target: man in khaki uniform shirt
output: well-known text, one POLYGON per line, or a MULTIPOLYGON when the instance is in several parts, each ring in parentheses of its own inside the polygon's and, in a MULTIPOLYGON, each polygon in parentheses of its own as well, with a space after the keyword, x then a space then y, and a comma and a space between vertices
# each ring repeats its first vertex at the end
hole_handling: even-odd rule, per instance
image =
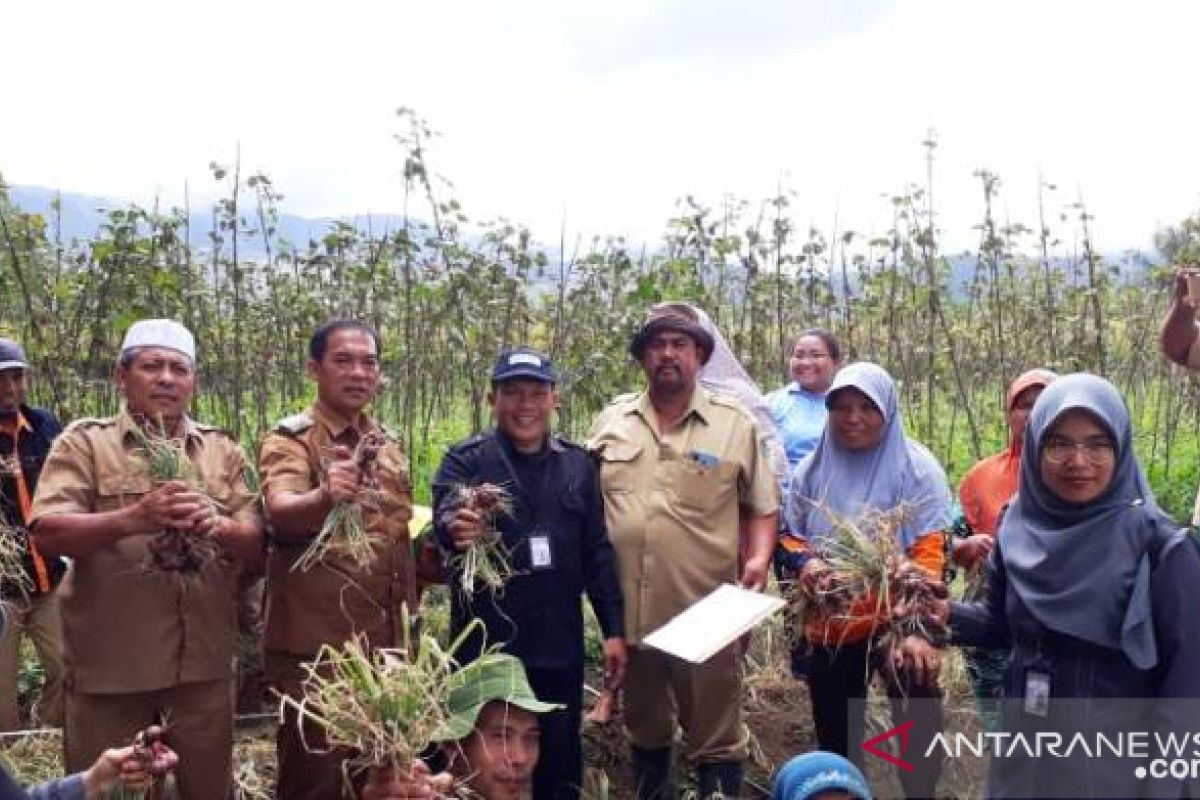
MULTIPOLYGON (((403 608, 414 620, 418 612, 418 592, 415 562, 407 526, 412 513, 411 488, 406 462, 398 443, 364 412, 379 386, 378 336, 364 323, 340 319, 319 328, 310 340, 307 372, 317 383, 317 402, 305 411, 282 421, 262 440, 260 466, 266 508, 273 530, 267 570, 265 656, 267 679, 280 691, 298 699, 305 674, 301 664, 312 659, 324 643, 338 646, 358 633, 373 647, 393 647, 403 643, 403 608), (335 502, 353 502, 361 505, 375 557, 363 567, 336 548, 306 571, 295 564, 318 532, 335 502), (367 492, 363 474, 353 458, 355 446, 370 432, 388 437, 373 468, 374 486, 367 492)), ((324 741, 319 729, 308 723, 301 738, 294 712, 289 712, 277 732, 278 779, 276 795, 287 800, 336 800, 343 793, 343 751, 323 753, 324 741)))
POLYGON ((736 646, 730 646, 703 664, 691 664, 639 644, 644 637, 722 584, 739 580, 739 530, 744 525, 749 546, 740 574, 741 585, 758 590, 765 587, 769 562, 775 546, 778 495, 768 455, 751 414, 731 398, 715 395, 697 385, 696 376, 712 352, 713 341, 689 305, 674 303, 657 305, 629 346, 650 382, 647 391, 621 397, 602 412, 593 426, 588 447, 599 456, 608 530, 617 553, 626 613, 626 635, 630 646, 625 682, 625 713, 639 798, 671 797, 670 749, 674 736, 672 697, 690 762, 696 765, 700 796, 707 797, 719 789, 725 797, 738 797, 749 736, 741 717, 741 666, 736 646))
POLYGON ((45 464, 33 503, 31 527, 40 551, 74 559, 61 589, 66 672, 65 757, 67 771, 85 770, 105 749, 128 744, 138 731, 167 717, 167 743, 180 754, 179 785, 183 800, 221 800, 231 792, 232 724, 231 668, 236 624, 235 600, 239 575, 261 561, 262 527, 255 499, 245 483, 245 463, 238 443, 226 432, 194 422, 186 413, 195 389, 194 340, 181 324, 167 320, 147 320, 132 325, 126 336, 115 378, 126 402, 117 417, 76 421, 57 439, 45 464), (216 539, 220 554, 192 574, 174 574, 147 567, 147 544, 166 527, 216 539), (194 486, 175 480, 157 485, 139 452, 135 426, 161 427, 183 444, 197 474, 194 486))

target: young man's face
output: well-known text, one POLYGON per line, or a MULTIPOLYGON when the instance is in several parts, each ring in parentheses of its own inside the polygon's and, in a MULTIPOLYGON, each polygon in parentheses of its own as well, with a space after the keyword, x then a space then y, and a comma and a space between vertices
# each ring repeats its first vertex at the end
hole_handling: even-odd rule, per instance
POLYGON ((328 336, 325 351, 320 361, 308 360, 306 367, 309 376, 317 382, 318 397, 325 406, 346 417, 354 417, 373 399, 378 388, 381 374, 375 339, 370 333, 360 329, 350 328, 335 331, 328 336))
POLYGON ((460 758, 455 762, 454 771, 468 781, 471 789, 486 800, 528 800, 532 795, 532 776, 539 756, 540 738, 537 716, 532 713, 499 701, 493 701, 485 706, 480 713, 473 734, 461 743, 465 764, 460 758))
POLYGON ((24 369, 17 368, 0 371, 0 417, 11 417, 17 413, 20 405, 26 401, 26 382, 24 369))
POLYGON ((548 433, 551 415, 557 403, 557 396, 551 383, 530 378, 516 378, 503 381, 496 385, 489 396, 498 430, 509 439, 519 452, 536 452, 540 450, 548 433))
POLYGON ((118 366, 116 376, 118 386, 125 397, 128 410, 133 414, 146 417, 151 420, 176 420, 186 413, 195 391, 196 377, 194 366, 190 359, 177 350, 163 347, 143 347, 136 350, 128 367, 118 366))

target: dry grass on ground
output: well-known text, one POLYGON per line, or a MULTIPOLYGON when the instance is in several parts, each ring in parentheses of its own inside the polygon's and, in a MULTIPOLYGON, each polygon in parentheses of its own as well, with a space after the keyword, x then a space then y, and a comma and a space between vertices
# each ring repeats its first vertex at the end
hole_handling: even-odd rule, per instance
MULTIPOLYGON (((816 748, 807 689, 789 674, 785 643, 777 619, 759 629, 747 657, 745 717, 752 734, 752 762, 747 767, 745 797, 768 796, 771 774, 790 756, 816 748)), ((237 800, 272 800, 275 763, 273 729, 269 723, 238 731, 234 757, 237 800)), ((603 726, 587 725, 583 733, 587 767, 604 772, 609 786, 608 799, 633 798, 627 745, 619 720, 603 726)), ((61 775, 61 736, 56 730, 7 741, 3 754, 21 782, 30 783, 61 775)), ((942 681, 947 693, 947 728, 953 731, 975 731, 978 725, 963 662, 957 651, 948 651, 942 681)), ((978 764, 950 763, 943 774, 940 795, 950 798, 979 797, 982 783, 978 764)), ((879 798, 900 797, 899 786, 883 762, 868 758, 868 775, 879 798)), ((876 691, 870 704, 868 728, 875 733, 891 727, 886 699, 876 691)), ((687 776, 680 776, 684 789, 690 784, 687 776)), ((594 693, 589 691, 585 703, 590 704, 594 693)))

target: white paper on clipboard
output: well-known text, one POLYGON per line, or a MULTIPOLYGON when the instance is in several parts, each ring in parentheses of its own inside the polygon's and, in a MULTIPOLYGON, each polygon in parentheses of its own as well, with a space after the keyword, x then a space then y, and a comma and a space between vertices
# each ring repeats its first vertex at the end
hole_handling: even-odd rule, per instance
POLYGON ((643 643, 693 663, 703 663, 786 604, 781 598, 747 590, 730 584, 723 584, 711 593, 644 638, 643 643))

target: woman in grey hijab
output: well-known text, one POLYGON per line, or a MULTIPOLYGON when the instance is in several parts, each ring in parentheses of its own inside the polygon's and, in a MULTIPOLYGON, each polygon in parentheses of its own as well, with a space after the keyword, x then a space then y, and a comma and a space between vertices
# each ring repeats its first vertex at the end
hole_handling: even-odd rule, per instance
MULTIPOLYGON (((1005 677, 1001 730, 1009 735, 1058 732, 1064 736, 1148 732, 1152 759, 1156 733, 1191 731, 1195 727, 1200 695, 1200 622, 1193 593, 1200 584, 1200 553, 1187 536, 1159 509, 1132 448, 1131 424, 1124 401, 1112 384, 1094 375, 1075 373, 1048 385, 1032 410, 1021 457, 1018 492, 1002 516, 996 545, 988 564, 987 595, 977 603, 951 604, 950 618, 955 644, 1012 647, 1012 656, 1005 677)), ((1069 757, 993 757, 988 785, 990 797, 1199 797, 1200 783, 1175 780, 1154 786, 1155 773, 1133 758, 1091 757, 1080 747, 1069 757)))

